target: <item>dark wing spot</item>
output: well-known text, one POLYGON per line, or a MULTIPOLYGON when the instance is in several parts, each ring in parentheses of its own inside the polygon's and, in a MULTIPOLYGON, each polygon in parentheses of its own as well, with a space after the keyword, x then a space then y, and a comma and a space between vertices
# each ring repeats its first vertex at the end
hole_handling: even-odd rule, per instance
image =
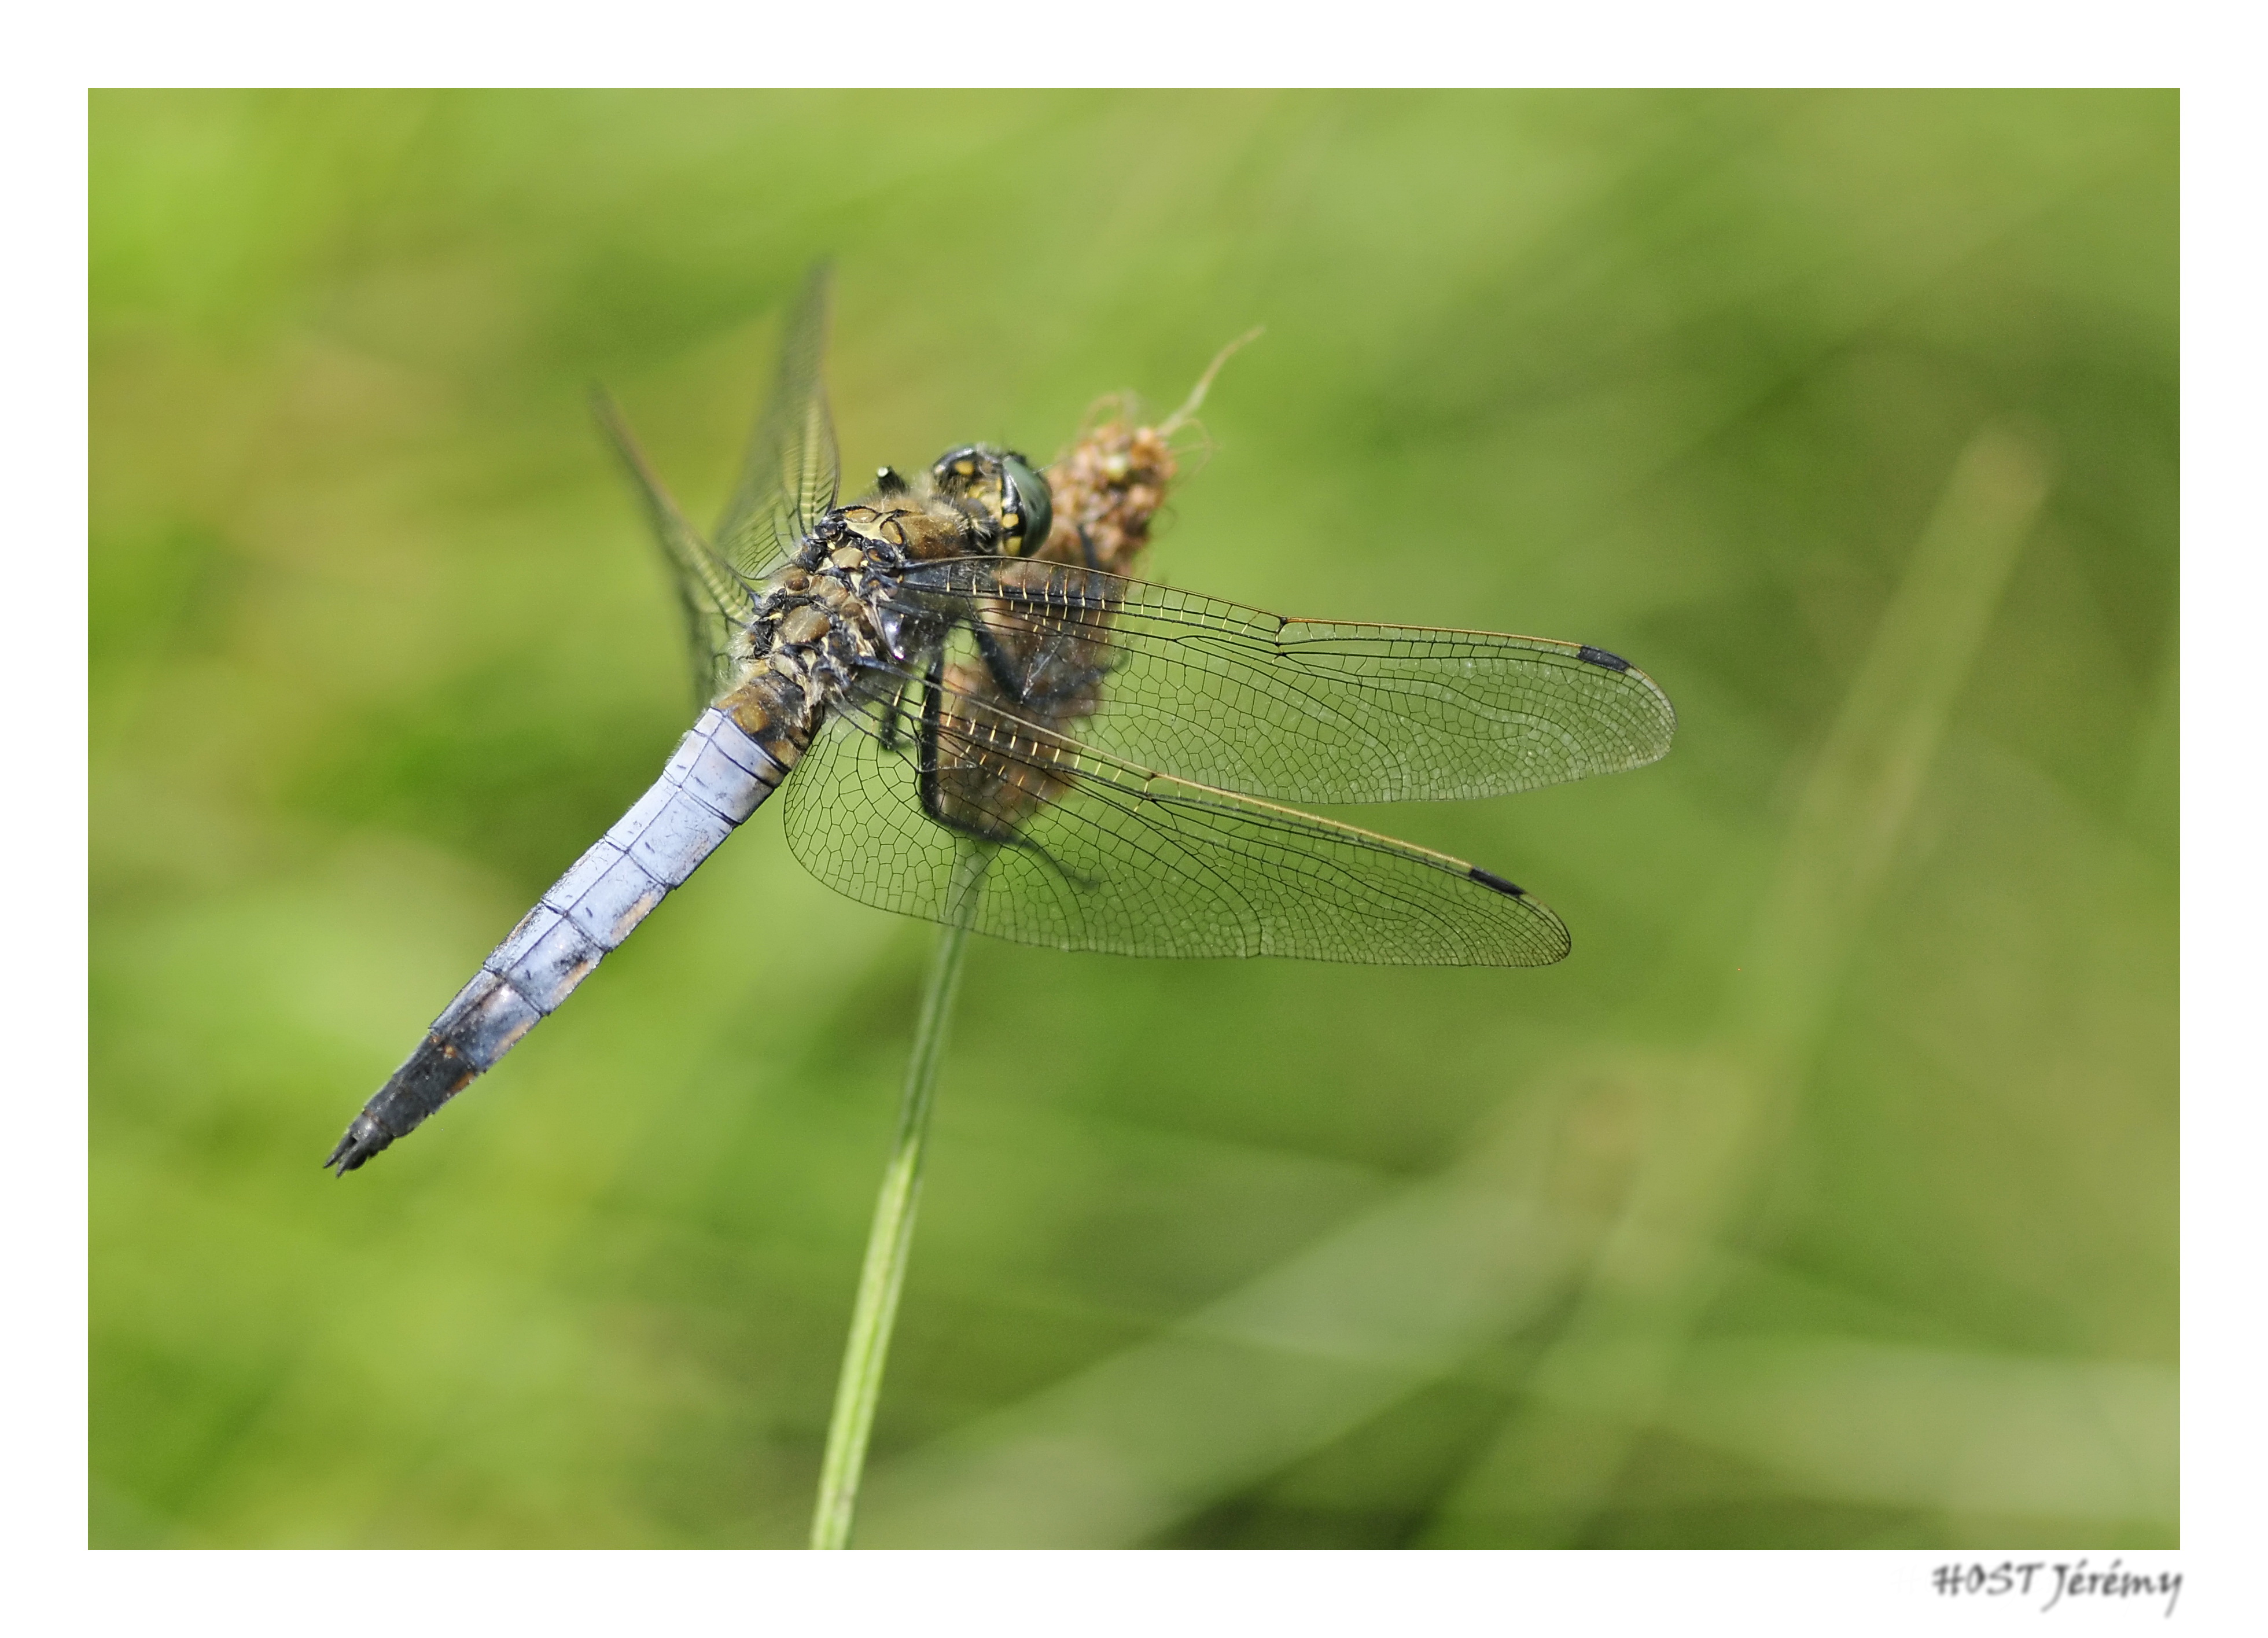
POLYGON ((1505 879, 1476 867, 1469 867, 1469 872, 1470 878, 1484 886, 1506 896, 1515 897, 1524 896, 1523 889, 1505 879))
POLYGON ((1586 645, 1579 647, 1578 657, 1580 660, 1616 672, 1627 672, 1630 668, 1630 662, 1609 651, 1586 645))

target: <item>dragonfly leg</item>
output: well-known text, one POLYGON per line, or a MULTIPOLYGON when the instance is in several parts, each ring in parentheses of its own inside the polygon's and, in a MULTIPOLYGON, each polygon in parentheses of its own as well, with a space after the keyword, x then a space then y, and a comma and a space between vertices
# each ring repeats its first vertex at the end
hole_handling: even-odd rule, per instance
POLYGON ((1010 826, 990 827, 952 814, 946 807, 940 785, 944 660, 941 650, 932 660, 923 681, 923 699, 917 761, 918 797, 925 815, 944 828, 986 843, 1032 846, 1010 826))
POLYGON ((1012 657, 981 618, 972 618, 967 623, 988 672, 998 687, 1018 705, 1028 705, 1027 691, 1012 657))
POLYGON ((925 815, 942 828, 992 845, 1012 847, 1032 852, 1073 889, 1090 889, 1097 883, 1068 870, 1043 845, 1020 834, 1012 826, 988 827, 954 815, 946 809, 940 788, 943 659, 941 653, 932 660, 922 683, 924 698, 917 764, 919 800, 925 815))
POLYGON ((924 811, 933 822, 946 829, 987 840, 1000 839, 946 814, 939 789, 943 656, 941 649, 932 656, 922 682, 923 700, 917 753, 917 795, 924 811))
POLYGON ((877 736, 880 744, 887 749, 895 752, 901 749, 904 736, 902 725, 904 718, 903 699, 908 682, 901 680, 893 690, 883 710, 880 727, 877 736))

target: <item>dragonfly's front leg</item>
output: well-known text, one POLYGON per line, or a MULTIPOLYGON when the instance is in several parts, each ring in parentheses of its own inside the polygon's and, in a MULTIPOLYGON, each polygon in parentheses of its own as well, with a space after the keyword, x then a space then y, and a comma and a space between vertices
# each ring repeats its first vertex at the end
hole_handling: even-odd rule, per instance
POLYGON ((895 684, 883 708, 878 738, 884 749, 895 752, 902 749, 905 736, 903 729, 905 690, 910 684, 910 680, 901 678, 895 684))
POLYGON ((1006 698, 1020 706, 1030 704, 1021 668, 1005 646, 981 617, 972 617, 966 623, 990 679, 1006 698))
POLYGON ((944 657, 941 648, 932 658, 922 682, 923 697, 917 758, 918 799, 924 814, 939 826, 983 842, 1020 845, 1021 840, 1012 823, 988 825, 965 810, 975 805, 982 814, 983 796, 972 797, 972 790, 981 790, 982 764, 972 766, 963 760, 968 756, 968 742, 961 736, 972 728, 965 722, 954 733, 960 743, 954 771, 956 778, 950 805, 944 778, 944 657))
POLYGON ((944 811, 939 787, 940 728, 944 660, 941 647, 932 657, 922 683, 923 702, 920 717, 917 755, 917 795, 924 813, 933 821, 950 829, 959 829, 944 811))

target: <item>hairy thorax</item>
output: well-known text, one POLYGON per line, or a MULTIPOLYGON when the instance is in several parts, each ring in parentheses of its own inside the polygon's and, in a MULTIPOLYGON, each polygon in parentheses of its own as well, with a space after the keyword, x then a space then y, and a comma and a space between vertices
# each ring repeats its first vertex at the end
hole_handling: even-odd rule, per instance
POLYGON ((991 553, 1012 529, 1020 539, 1020 520, 1012 510, 1004 516, 997 496, 950 487, 955 476, 943 461, 943 470, 913 488, 887 470, 873 493, 825 514, 801 543, 794 559, 769 580, 735 645, 736 678, 715 703, 784 767, 792 767, 822 722, 830 701, 850 697, 872 668, 905 659, 912 634, 902 629, 906 612, 893 595, 898 574, 914 564, 991 553))

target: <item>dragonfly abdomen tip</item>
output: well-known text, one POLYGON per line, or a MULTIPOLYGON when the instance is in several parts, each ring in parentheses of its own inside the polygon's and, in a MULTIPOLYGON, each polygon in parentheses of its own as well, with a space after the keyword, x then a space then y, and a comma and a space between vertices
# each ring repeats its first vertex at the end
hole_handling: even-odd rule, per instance
POLYGON ((370 1158, 390 1144, 394 1136, 366 1113, 357 1117, 324 1163, 340 1177, 360 1167, 370 1158))

